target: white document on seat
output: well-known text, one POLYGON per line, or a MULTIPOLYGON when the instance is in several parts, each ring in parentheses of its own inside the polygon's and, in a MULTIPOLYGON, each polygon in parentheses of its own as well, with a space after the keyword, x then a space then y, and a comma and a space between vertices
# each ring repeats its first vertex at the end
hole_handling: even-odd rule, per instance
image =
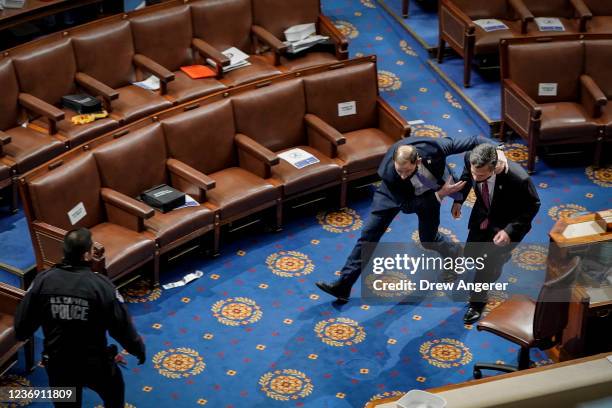
POLYGON ((83 202, 79 202, 76 206, 71 209, 67 214, 71 223, 71 225, 74 225, 86 216, 87 214, 86 210, 84 206, 83 202))
POLYGON ((495 19, 480 19, 478 20, 474 20, 473 22, 477 25, 481 27, 485 32, 489 32, 501 30, 507 30, 508 26, 503 23, 502 21, 495 19))
POLYGON ((299 169, 303 168, 310 165, 318 163, 319 161, 316 157, 307 152, 299 148, 295 148, 279 154, 278 155, 280 158, 288 162, 295 167, 299 169))
POLYGON ((539 31, 543 32, 550 31, 565 31, 564 25, 559 18, 543 17, 539 17, 534 19, 538 27, 539 31))
POLYGON ((161 89, 160 88, 160 81, 158 77, 152 75, 146 79, 142 81, 136 82, 133 83, 133 85, 149 90, 153 91, 161 89))

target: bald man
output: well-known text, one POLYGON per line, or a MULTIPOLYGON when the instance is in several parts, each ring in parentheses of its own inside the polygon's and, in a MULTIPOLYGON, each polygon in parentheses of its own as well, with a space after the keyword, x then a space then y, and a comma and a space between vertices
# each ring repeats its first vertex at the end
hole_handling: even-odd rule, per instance
MULTIPOLYGON (((466 181, 455 182, 455 178, 446 164, 446 157, 468 151, 483 143, 491 143, 488 139, 478 136, 473 136, 465 139, 443 138, 438 139, 426 138, 408 138, 398 141, 388 150, 377 171, 383 182, 374 194, 370 215, 363 227, 361 236, 348 258, 341 272, 341 278, 331 283, 319 282, 315 283, 320 289, 335 297, 341 302, 347 302, 350 296, 351 288, 360 276, 362 269, 362 247, 365 242, 378 243, 384 233, 396 215, 400 212, 417 215, 420 241, 425 248, 434 250, 445 256, 459 255, 459 247, 450 242, 438 232, 440 221, 440 204, 447 195, 461 201, 460 193, 466 181)), ((501 154, 500 167, 506 158, 501 154)))

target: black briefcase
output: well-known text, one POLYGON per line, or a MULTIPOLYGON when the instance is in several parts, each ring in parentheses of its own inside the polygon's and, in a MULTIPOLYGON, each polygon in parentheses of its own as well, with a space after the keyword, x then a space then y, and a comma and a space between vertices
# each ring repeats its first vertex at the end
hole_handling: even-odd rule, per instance
POLYGON ((102 105, 100 101, 96 98, 87 94, 77 94, 75 95, 67 95, 62 97, 62 106, 66 108, 70 109, 81 114, 94 113, 102 111, 102 105))
POLYGON ((177 190, 167 185, 160 185, 142 193, 140 197, 142 201, 154 208, 164 213, 168 212, 185 204, 185 193, 177 190))

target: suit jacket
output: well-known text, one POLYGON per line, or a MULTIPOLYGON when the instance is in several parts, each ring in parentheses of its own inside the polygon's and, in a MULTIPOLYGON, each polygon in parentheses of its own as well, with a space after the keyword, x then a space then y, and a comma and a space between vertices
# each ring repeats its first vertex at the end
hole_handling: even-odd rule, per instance
POLYGON ((510 237, 512 242, 520 242, 531 228, 531 223, 540 208, 540 199, 531 179, 525 170, 519 165, 513 162, 508 161, 508 172, 497 174, 494 189, 492 201, 489 210, 485 205, 481 193, 480 188, 473 179, 471 173, 468 152, 465 156, 465 164, 461 179, 467 182, 463 190, 463 199, 454 201, 463 203, 471 188, 475 188, 476 200, 470 216, 468 226, 470 230, 480 228, 480 224, 485 218, 489 218, 488 228, 497 229, 504 229, 510 237))
POLYGON ((465 139, 444 138, 436 139, 424 137, 412 137, 400 140, 393 145, 387 152, 383 158, 378 170, 378 174, 382 180, 379 192, 386 196, 389 201, 387 206, 402 206, 403 203, 414 198, 414 188, 410 179, 402 180, 395 169, 393 158, 394 154, 398 147, 405 145, 414 145, 422 159, 422 163, 431 173, 435 177, 440 189, 445 182, 443 178, 446 166, 446 157, 450 155, 466 152, 471 150, 481 143, 490 143, 490 140, 480 136, 473 136, 465 139))

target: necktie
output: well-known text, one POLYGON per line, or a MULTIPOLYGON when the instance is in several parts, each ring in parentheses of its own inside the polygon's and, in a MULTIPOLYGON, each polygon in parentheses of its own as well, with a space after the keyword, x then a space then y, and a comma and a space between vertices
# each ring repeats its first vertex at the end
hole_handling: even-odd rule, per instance
MULTIPOLYGON (((488 181, 484 181, 482 184, 482 190, 481 192, 483 201, 487 210, 491 209, 490 208, 490 199, 488 185, 488 181)), ((488 216, 481 222, 480 226, 480 229, 483 230, 487 229, 489 221, 488 216)))

